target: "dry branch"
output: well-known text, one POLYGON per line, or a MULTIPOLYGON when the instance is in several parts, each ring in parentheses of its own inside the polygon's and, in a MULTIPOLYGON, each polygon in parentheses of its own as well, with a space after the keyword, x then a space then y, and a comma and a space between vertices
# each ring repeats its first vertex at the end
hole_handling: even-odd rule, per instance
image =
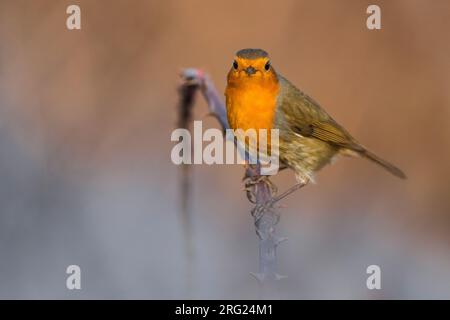
MULTIPOLYGON (((284 239, 275 236, 275 227, 279 220, 279 217, 274 207, 276 189, 267 176, 260 176, 260 168, 257 164, 252 166, 246 166, 245 178, 247 195, 249 200, 256 205, 252 210, 256 232, 259 238, 259 271, 256 273, 252 273, 263 287, 267 288, 270 283, 281 278, 277 272, 277 263, 276 251, 277 247, 284 239)), ((217 118, 224 132, 229 128, 227 117, 225 104, 219 95, 208 75, 197 69, 186 69, 181 72, 182 82, 179 90, 180 96, 180 100, 187 102, 185 107, 180 107, 180 115, 186 115, 190 113, 193 102, 195 91, 199 90, 207 102, 210 114, 217 118)), ((188 115, 183 119, 191 119, 188 115)))

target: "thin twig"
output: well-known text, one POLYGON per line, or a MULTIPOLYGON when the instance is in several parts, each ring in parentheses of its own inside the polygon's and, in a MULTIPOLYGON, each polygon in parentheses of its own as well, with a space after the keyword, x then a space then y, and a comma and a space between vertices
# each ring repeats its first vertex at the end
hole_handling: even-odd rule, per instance
MULTIPOLYGON (((194 249, 192 235, 192 209, 190 201, 191 196, 191 166, 187 164, 182 164, 181 168, 180 183, 180 214, 186 257, 186 273, 185 278, 186 280, 185 287, 186 294, 189 298, 193 292, 193 275, 194 249)), ((192 111, 195 101, 195 97, 199 87, 194 83, 190 83, 187 81, 182 81, 178 88, 179 96, 180 98, 178 106, 178 120, 177 127, 190 130, 192 117, 192 111)))
MULTIPOLYGON (((247 195, 249 200, 256 205, 251 211, 254 218, 255 229, 259 239, 259 269, 257 273, 252 273, 264 289, 268 287, 272 280, 277 280, 283 277, 277 274, 277 261, 276 252, 277 246, 286 238, 280 238, 275 235, 275 227, 279 220, 279 216, 273 206, 276 201, 276 188, 267 176, 262 176, 258 165, 246 166, 245 178, 247 195)), ((208 75, 197 69, 183 69, 181 76, 183 80, 183 86, 188 86, 191 88, 199 89, 207 102, 210 114, 217 118, 224 132, 229 128, 225 104, 219 95, 208 75)), ((180 90, 180 94, 186 91, 180 90)))

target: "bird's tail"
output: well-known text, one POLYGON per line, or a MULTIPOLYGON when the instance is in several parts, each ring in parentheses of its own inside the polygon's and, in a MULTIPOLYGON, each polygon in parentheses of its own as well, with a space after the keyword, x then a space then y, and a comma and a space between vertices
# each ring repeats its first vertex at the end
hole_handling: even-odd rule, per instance
POLYGON ((369 151, 364 149, 364 151, 360 152, 361 155, 369 159, 382 167, 397 177, 402 179, 406 179, 406 176, 404 172, 397 167, 387 161, 382 159, 373 153, 369 151))

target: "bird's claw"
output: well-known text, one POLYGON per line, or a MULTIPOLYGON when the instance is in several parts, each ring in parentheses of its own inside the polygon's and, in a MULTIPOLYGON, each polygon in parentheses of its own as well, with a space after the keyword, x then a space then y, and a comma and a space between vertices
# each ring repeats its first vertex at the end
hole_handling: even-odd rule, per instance
MULTIPOLYGON (((267 201, 267 202, 262 204, 258 204, 252 209, 251 213, 255 220, 255 222, 257 222, 263 217, 266 212, 273 211, 273 201, 267 201)), ((277 220, 279 220, 279 215, 277 215, 277 220)))
POLYGON ((245 187, 244 189, 247 193, 247 197, 251 203, 256 203, 256 190, 257 186, 261 183, 263 183, 267 185, 271 193, 271 197, 275 197, 278 191, 278 190, 275 184, 266 176, 250 177, 252 176, 245 175, 243 179, 245 183, 245 187))

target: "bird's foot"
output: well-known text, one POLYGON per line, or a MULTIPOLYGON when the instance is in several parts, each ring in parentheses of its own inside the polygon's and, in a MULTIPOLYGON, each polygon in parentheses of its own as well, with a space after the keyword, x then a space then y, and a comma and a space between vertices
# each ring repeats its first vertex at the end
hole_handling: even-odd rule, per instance
POLYGON ((246 174, 243 179, 245 183, 244 191, 248 192, 247 193, 247 196, 250 202, 255 203, 256 203, 255 194, 256 196, 256 188, 262 183, 266 184, 269 189, 271 193, 272 198, 273 197, 277 194, 278 190, 278 189, 274 183, 270 180, 268 176, 249 176, 246 174))
POLYGON ((276 220, 277 222, 279 220, 279 216, 273 208, 274 200, 270 200, 264 203, 255 205, 256 206, 252 209, 251 213, 254 218, 256 224, 267 212, 270 212, 274 214, 274 216, 277 216, 276 220))

